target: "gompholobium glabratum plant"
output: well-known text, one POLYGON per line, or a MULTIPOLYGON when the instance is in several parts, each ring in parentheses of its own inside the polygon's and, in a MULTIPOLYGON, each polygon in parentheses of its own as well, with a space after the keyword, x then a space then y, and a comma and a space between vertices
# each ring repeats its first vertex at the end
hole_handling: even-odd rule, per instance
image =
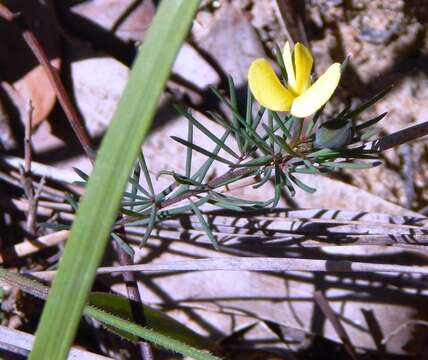
MULTIPOLYGON (((298 42, 292 51, 288 41, 281 52, 277 47, 276 58, 280 76, 276 74, 271 64, 266 59, 255 59, 248 71, 248 88, 245 106, 240 107, 232 77, 228 78, 228 96, 215 88, 211 90, 230 110, 230 117, 218 112, 207 112, 208 117, 225 128, 220 138, 197 120, 189 109, 179 105, 176 110, 188 119, 187 137, 171 137, 187 148, 184 173, 172 169, 159 174, 173 177, 170 185, 156 193, 140 146, 148 129, 160 93, 167 78, 175 55, 186 34, 198 4, 197 0, 167 1, 162 2, 134 66, 127 88, 98 154, 92 177, 76 169, 87 189, 78 210, 76 219, 40 322, 31 359, 64 359, 71 344, 93 280, 107 240, 111 238, 132 256, 133 250, 120 235, 124 225, 146 228, 140 244, 145 244, 154 228, 160 222, 182 214, 195 214, 216 250, 220 245, 205 218, 202 207, 207 204, 238 212, 249 211, 276 206, 284 189, 294 196, 296 187, 308 192, 317 191, 300 180, 298 173, 320 174, 343 169, 362 169, 379 165, 377 153, 365 145, 372 134, 371 127, 384 117, 385 113, 357 125, 357 116, 387 93, 386 89, 368 101, 354 108, 349 107, 326 115, 324 109, 338 87, 347 59, 343 64, 333 63, 317 80, 312 77, 313 58, 309 50, 298 42), (274 190, 265 201, 255 201, 229 195, 227 190, 235 183, 245 178, 253 179, 248 186, 260 187, 273 180, 274 190), (197 144, 193 135, 195 127, 212 142, 212 149, 197 144), (209 170, 215 162, 226 164, 228 168, 224 173, 213 178, 209 170), (194 151, 204 155, 207 160, 197 169, 192 162, 194 151), (144 178, 144 184, 139 182, 140 177, 144 178), (236 142, 236 146, 230 146, 231 141, 236 142), (127 182, 128 190, 123 192, 127 182)), ((93 316, 110 327, 138 338, 143 338, 158 346, 200 359, 213 359, 217 357, 199 349, 206 349, 208 345, 193 340, 186 343, 186 338, 177 339, 169 332, 171 341, 165 340, 166 330, 161 328, 146 329, 117 319, 112 306, 91 303, 95 310, 85 310, 86 315, 93 316)))

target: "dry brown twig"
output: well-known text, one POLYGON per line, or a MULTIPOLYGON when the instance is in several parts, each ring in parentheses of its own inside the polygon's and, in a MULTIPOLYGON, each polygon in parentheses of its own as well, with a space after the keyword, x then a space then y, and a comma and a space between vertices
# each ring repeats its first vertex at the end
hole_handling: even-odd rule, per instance
POLYGON ((420 320, 411 320, 409 321, 404 323, 399 326, 391 332, 386 335, 382 340, 381 344, 384 345, 387 343, 395 336, 407 327, 412 326, 418 325, 428 327, 428 321, 420 320))
POLYGON ((325 316, 331 323, 337 334, 342 341, 343 344, 350 357, 354 360, 358 360, 357 353, 345 329, 330 305, 324 295, 321 291, 316 291, 314 294, 314 299, 322 311, 325 316))
POLYGON ((94 155, 90 138, 80 119, 76 110, 66 91, 61 79, 56 68, 52 66, 47 56, 40 43, 32 31, 24 27, 25 26, 17 21, 16 20, 19 14, 13 14, 5 5, 0 3, 0 16, 7 21, 15 24, 20 29, 23 38, 44 70, 65 113, 68 120, 82 147, 89 159, 93 159, 94 155))
MULTIPOLYGON (((147 273, 151 272, 160 273, 166 273, 182 271, 247 271, 280 272, 298 271, 309 272, 353 273, 357 272, 370 273, 403 273, 428 274, 428 266, 413 266, 356 262, 344 260, 322 260, 302 258, 246 257, 223 257, 221 258, 205 258, 201 259, 163 262, 125 266, 101 267, 97 270, 97 275, 125 272, 131 272, 147 273)), ((55 277, 56 271, 41 271, 39 272, 32 272, 31 275, 46 281, 50 281, 55 277)))

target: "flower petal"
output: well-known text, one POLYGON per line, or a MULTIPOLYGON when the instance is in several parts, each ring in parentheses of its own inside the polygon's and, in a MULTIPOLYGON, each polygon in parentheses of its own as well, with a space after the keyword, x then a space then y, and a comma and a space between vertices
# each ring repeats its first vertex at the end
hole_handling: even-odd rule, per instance
POLYGON ((328 68, 326 72, 301 95, 294 99, 291 109, 291 114, 297 117, 303 118, 313 114, 327 102, 337 87, 340 79, 341 72, 339 63, 334 63, 328 68))
POLYGON ((292 89, 293 89, 294 91, 296 82, 295 75, 292 58, 292 55, 290 47, 288 40, 285 44, 283 51, 283 58, 284 64, 286 69, 288 86, 292 89))
POLYGON ((289 111, 294 97, 291 92, 282 85, 269 62, 264 59, 256 59, 251 65, 248 72, 248 80, 251 91, 257 101, 263 106, 274 111, 289 111))
POLYGON ((304 46, 300 43, 296 43, 294 51, 294 57, 296 72, 296 79, 295 90, 297 94, 302 94, 310 85, 310 76, 312 68, 313 63, 313 59, 311 54, 309 50, 304 46))

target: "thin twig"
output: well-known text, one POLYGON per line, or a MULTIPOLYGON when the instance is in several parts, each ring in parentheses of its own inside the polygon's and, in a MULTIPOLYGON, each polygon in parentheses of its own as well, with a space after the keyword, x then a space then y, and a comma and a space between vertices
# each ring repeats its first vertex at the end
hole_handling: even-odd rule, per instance
POLYGON ((404 144, 427 135, 428 135, 428 121, 421 123, 407 128, 385 136, 369 143, 364 146, 364 149, 370 150, 378 152, 384 151, 393 147, 404 144))
POLYGON ((305 0, 276 0, 277 9, 279 12, 279 19, 280 19, 287 36, 289 42, 294 48, 294 40, 302 43, 308 47, 309 43, 305 28, 305 0))
MULTIPOLYGON (((52 180, 65 183, 72 184, 77 181, 83 181, 74 171, 58 168, 52 166, 46 165, 32 161, 31 164, 31 171, 33 175, 43 177, 52 180)), ((5 164, 9 166, 18 170, 25 164, 25 159, 10 155, 0 154, 0 163, 5 164)))
POLYGON ((31 176, 31 169, 32 153, 31 149, 32 129, 32 120, 33 108, 32 104, 30 99, 27 103, 25 114, 25 128, 24 151, 24 155, 25 153, 24 160, 25 160, 24 165, 24 172, 25 176, 31 176))
POLYGON ((342 341, 345 349, 353 360, 358 360, 358 357, 355 348, 350 339, 346 331, 335 313, 325 297, 321 291, 316 291, 314 294, 314 299, 324 314, 326 318, 330 321, 337 334, 342 341))
POLYGON ((68 120, 82 147, 89 159, 93 159, 94 155, 91 142, 89 136, 80 119, 76 110, 67 93, 56 68, 52 66, 48 58, 36 36, 20 22, 15 21, 17 15, 13 14, 5 5, 0 3, 0 16, 9 22, 13 22, 20 30, 23 38, 44 70, 48 79, 52 86, 68 120))
POLYGON ((35 253, 49 247, 55 246, 65 241, 68 237, 70 231, 62 230, 57 232, 42 236, 38 238, 24 241, 10 247, 6 248, 0 252, 0 264, 11 261, 16 258, 21 258, 35 253))
POLYGON ((411 320, 409 321, 404 323, 399 326, 391 332, 386 335, 383 339, 381 343, 383 345, 384 345, 390 341, 392 337, 396 336, 399 333, 407 327, 417 325, 428 327, 428 321, 420 320, 411 320))
MULTIPOLYGON (((146 326, 147 324, 146 318, 144 313, 144 309, 141 295, 138 287, 138 283, 133 272, 125 271, 122 274, 126 287, 128 300, 130 303, 133 320, 138 324, 142 326, 146 326)), ((134 265, 133 258, 124 251, 119 245, 115 244, 116 252, 121 266, 130 266, 134 265)), ((147 360, 153 360, 154 358, 152 348, 149 342, 140 340, 138 343, 142 359, 147 360)))
MULTIPOLYGON (((33 345, 35 336, 15 329, 8 328, 4 326, 0 326, 0 348, 27 357, 33 345)), ((76 347, 71 347, 68 359, 93 360, 107 360, 112 358, 106 357, 83 350, 76 347)))
POLYGON ((404 177, 405 190, 406 198, 406 206, 409 210, 413 207, 413 203, 416 197, 414 185, 414 174, 413 157, 413 153, 412 148, 409 143, 404 143, 401 147, 404 164, 402 172, 402 176, 404 177))
POLYGON ((21 172, 22 185, 26 196, 29 202, 29 206, 27 214, 26 229, 28 233, 34 236, 36 232, 35 225, 36 210, 37 206, 35 197, 33 184, 31 176, 31 166, 32 154, 31 149, 32 127, 32 118, 33 108, 30 99, 26 102, 25 111, 24 109, 20 112, 24 118, 25 131, 24 142, 24 164, 23 168, 20 168, 21 172))
MULTIPOLYGON (((228 257, 226 258, 210 258, 191 260, 176 261, 113 267, 101 267, 97 270, 97 274, 107 274, 127 271, 140 272, 144 273, 149 272, 164 273, 182 271, 257 271, 280 272, 293 271, 342 273, 343 272, 351 273, 355 272, 406 273, 428 274, 428 266, 412 266, 389 264, 380 264, 360 262, 356 262, 344 260, 322 260, 302 258, 281 258, 259 257, 228 257)), ((52 280, 55 277, 56 271, 42 271, 40 272, 33 272, 30 274, 46 281, 52 280)))

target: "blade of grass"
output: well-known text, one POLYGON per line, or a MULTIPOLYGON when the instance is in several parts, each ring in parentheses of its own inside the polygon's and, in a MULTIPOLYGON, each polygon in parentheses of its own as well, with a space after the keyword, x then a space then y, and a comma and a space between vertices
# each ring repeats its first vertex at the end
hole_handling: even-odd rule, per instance
POLYGON ((169 75, 177 52, 188 31, 199 4, 199 0, 183 0, 179 1, 162 1, 135 62, 128 83, 97 157, 93 172, 90 178, 60 264, 58 274, 53 284, 37 330, 35 342, 29 360, 52 359, 65 359, 75 335, 83 308, 95 275, 96 269, 104 252, 112 225, 115 220, 124 189, 131 169, 137 156, 140 147, 150 127, 151 121, 157 105, 160 94, 169 75))
MULTIPOLYGON (((189 356, 195 359, 206 360, 222 360, 199 347, 203 343, 202 339, 196 343, 193 341, 197 347, 192 346, 181 340, 184 334, 177 338, 172 337, 151 329, 139 325, 91 305, 85 305, 83 312, 84 316, 89 316, 104 324, 107 328, 112 327, 149 341, 159 347, 185 355, 189 356)), ((49 288, 36 280, 9 271, 0 267, 0 278, 1 282, 20 289, 24 292, 32 295, 40 299, 45 300, 48 295, 49 288)), ((204 346, 215 350, 215 347, 204 341, 204 346)), ((152 316, 153 312, 148 314, 152 316)))

